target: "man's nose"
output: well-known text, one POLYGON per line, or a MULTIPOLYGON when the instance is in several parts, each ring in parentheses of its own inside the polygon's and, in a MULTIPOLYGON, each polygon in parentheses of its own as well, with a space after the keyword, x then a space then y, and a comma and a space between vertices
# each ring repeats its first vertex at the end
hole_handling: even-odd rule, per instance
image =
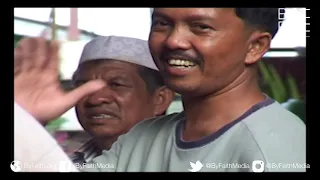
POLYGON ((108 104, 112 103, 114 99, 113 92, 108 88, 104 88, 100 90, 88 96, 88 97, 85 102, 87 106, 97 106, 101 104, 108 104))
POLYGON ((189 41, 188 40, 188 34, 184 29, 180 28, 177 28, 173 29, 167 38, 165 43, 168 49, 172 49, 173 50, 177 49, 186 50, 191 48, 191 45, 189 41))

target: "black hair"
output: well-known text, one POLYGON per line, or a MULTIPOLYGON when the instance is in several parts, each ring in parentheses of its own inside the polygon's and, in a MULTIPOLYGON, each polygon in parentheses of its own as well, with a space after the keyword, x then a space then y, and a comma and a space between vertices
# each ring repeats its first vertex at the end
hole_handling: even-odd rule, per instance
POLYGON ((237 16, 241 19, 250 27, 260 30, 268 32, 272 35, 272 39, 274 37, 278 30, 279 26, 279 18, 278 16, 279 12, 279 8, 235 8, 235 12, 237 16))
POLYGON ((147 89, 150 94, 152 94, 159 88, 165 86, 164 81, 162 77, 159 72, 159 71, 154 70, 143 66, 138 65, 138 72, 141 78, 145 81, 147 89))

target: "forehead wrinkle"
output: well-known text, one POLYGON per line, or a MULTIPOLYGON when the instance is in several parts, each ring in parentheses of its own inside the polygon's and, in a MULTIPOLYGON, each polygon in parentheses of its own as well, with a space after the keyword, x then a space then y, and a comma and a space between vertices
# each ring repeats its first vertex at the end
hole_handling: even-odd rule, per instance
POLYGON ((87 79, 104 78, 108 77, 108 79, 117 78, 121 78, 130 80, 131 79, 135 76, 133 71, 132 71, 128 69, 129 68, 125 69, 121 67, 117 67, 108 65, 94 64, 95 65, 83 66, 79 67, 79 68, 75 74, 77 79, 87 79), (98 66, 99 67, 94 67, 94 66, 98 66))

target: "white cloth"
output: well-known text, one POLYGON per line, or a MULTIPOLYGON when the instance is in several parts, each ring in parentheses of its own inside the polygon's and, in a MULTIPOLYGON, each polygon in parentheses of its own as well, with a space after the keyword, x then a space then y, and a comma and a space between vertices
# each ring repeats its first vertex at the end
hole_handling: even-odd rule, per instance
POLYGON ((44 128, 38 121, 16 103, 14 105, 14 161, 11 165, 12 170, 16 172, 76 172, 77 170, 72 164, 72 163, 68 157, 61 148, 57 142, 44 128))

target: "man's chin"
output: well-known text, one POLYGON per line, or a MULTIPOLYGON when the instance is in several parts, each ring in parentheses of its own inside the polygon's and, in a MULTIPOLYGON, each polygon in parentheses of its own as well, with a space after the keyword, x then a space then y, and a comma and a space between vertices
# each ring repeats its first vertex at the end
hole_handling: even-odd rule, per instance
POLYGON ((199 87, 199 82, 194 82, 185 80, 171 79, 166 81, 166 85, 175 92, 176 92, 181 95, 187 96, 196 95, 193 93, 196 93, 199 87))
POLYGON ((89 134, 92 134, 90 135, 96 138, 110 138, 118 135, 120 133, 118 132, 111 132, 113 131, 109 132, 105 132, 95 131, 89 134))
POLYGON ((105 138, 117 136, 119 134, 121 134, 121 131, 114 127, 93 127, 95 128, 91 128, 89 132, 88 130, 89 134, 93 137, 100 138, 105 138))

